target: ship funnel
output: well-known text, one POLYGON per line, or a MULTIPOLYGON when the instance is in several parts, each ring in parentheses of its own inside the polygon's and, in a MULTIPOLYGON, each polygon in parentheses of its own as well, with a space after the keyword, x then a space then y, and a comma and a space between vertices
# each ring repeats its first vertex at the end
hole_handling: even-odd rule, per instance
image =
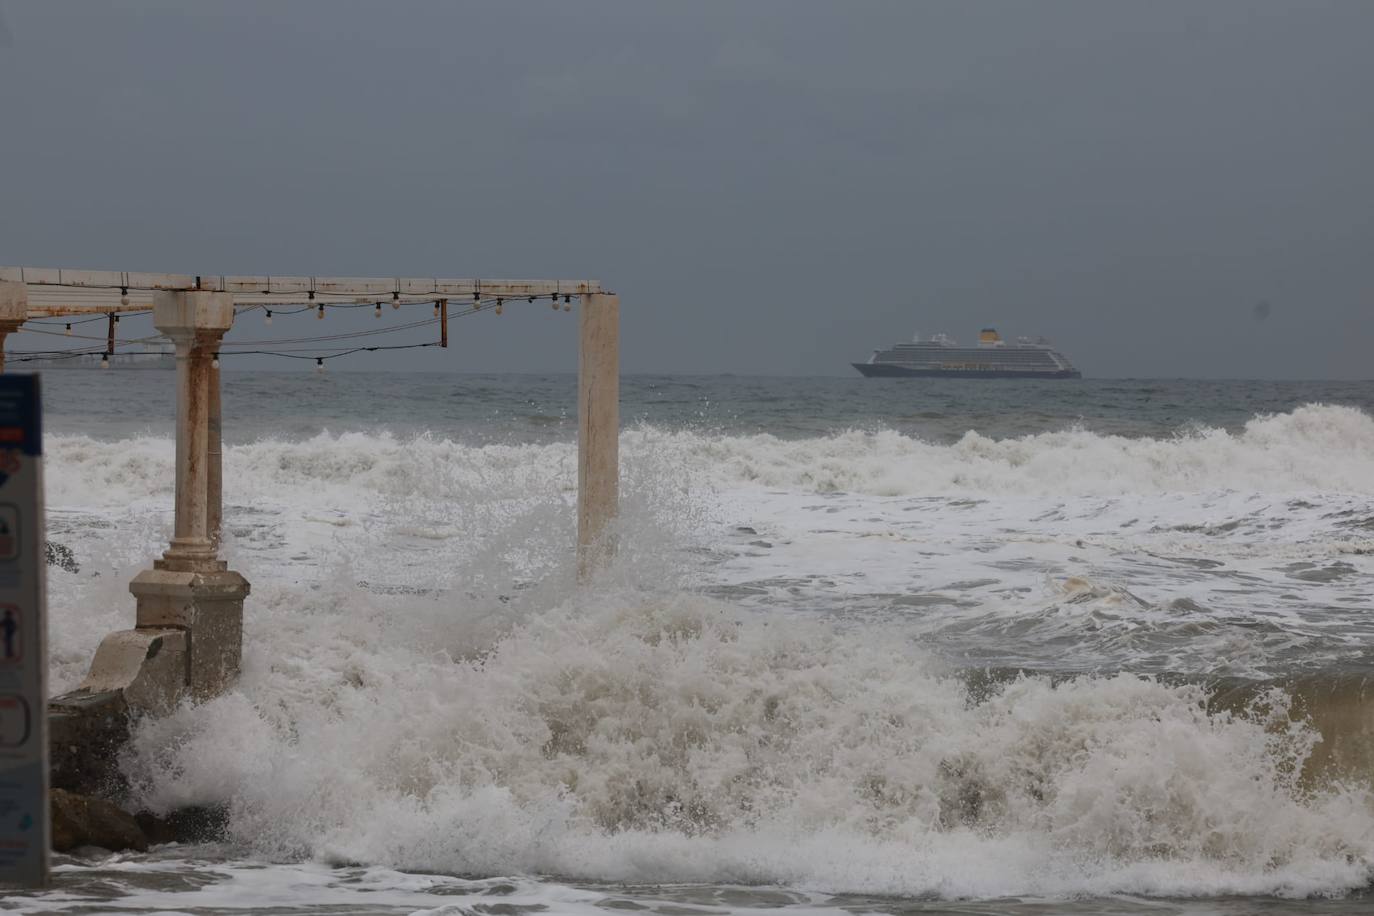
POLYGON ((996 346, 1001 344, 1002 340, 997 331, 993 328, 984 328, 980 331, 979 340, 980 345, 985 346, 996 346))

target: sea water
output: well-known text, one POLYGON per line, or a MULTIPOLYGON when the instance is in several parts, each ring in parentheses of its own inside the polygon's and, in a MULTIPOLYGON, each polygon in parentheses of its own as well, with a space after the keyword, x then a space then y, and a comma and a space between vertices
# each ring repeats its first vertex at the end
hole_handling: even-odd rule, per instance
MULTIPOLYGON (((141 725, 122 762, 138 807, 225 806, 229 828, 221 843, 59 858, 53 891, 4 898, 16 912, 599 913, 629 909, 663 913, 1364 913, 1374 909, 1374 705, 1365 688, 1374 655, 1374 383, 998 381, 627 377, 624 382, 619 558, 595 584, 576 586, 574 377, 225 373, 225 558, 250 580, 242 679, 228 695, 141 725)), ((61 371, 44 375, 49 538, 72 549, 77 569, 49 568, 54 691, 77 686, 102 635, 133 624, 127 582, 166 546, 173 502, 172 375, 154 371, 61 371)))

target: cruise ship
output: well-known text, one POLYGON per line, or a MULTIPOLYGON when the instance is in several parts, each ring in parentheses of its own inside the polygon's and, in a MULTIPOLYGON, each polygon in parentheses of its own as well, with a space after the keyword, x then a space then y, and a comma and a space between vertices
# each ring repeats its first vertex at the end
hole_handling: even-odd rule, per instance
POLYGON ((922 342, 918 336, 910 343, 898 343, 886 350, 876 350, 867 362, 851 364, 865 377, 1018 378, 1079 379, 1082 373, 1044 339, 1019 338, 1015 344, 1007 344, 994 328, 983 328, 980 333, 978 347, 962 347, 945 335, 937 334, 922 342))

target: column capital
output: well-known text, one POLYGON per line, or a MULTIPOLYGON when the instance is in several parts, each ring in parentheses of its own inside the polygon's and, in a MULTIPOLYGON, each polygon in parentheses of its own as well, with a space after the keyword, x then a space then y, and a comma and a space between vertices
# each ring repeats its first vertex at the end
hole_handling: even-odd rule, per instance
POLYGON ((158 291, 154 293, 153 320, 155 328, 178 344, 214 343, 233 325, 234 313, 233 295, 229 293, 206 291, 158 291))

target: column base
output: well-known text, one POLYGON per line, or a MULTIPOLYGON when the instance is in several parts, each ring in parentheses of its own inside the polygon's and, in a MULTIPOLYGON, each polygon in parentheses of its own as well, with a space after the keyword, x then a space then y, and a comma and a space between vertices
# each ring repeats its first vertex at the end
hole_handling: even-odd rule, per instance
POLYGON ((186 688, 193 700, 206 700, 223 693, 238 676, 241 661, 243 603, 250 591, 250 584, 238 573, 227 569, 194 571, 165 568, 171 564, 160 560, 153 569, 141 572, 129 585, 137 603, 136 625, 140 631, 147 629, 174 628, 185 632, 187 660, 186 688))
POLYGON ((222 573, 227 571, 227 561, 214 559, 213 555, 202 557, 164 554, 162 558, 154 560, 153 570, 189 573, 222 573))

